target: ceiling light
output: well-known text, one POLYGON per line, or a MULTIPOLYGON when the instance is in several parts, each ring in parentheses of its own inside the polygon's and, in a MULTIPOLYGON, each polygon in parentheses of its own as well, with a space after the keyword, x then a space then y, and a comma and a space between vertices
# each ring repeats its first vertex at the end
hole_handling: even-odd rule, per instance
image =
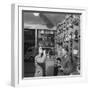
POLYGON ((33 13, 34 16, 39 16, 39 13, 33 13))

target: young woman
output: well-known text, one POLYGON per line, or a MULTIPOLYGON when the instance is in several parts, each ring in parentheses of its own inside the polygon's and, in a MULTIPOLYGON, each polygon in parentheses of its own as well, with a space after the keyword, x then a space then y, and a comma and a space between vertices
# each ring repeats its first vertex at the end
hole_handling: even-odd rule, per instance
POLYGON ((64 56, 63 54, 62 61, 63 71, 64 75, 70 75, 72 71, 72 66, 71 62, 70 57, 68 54, 68 53, 67 49, 63 49, 64 56))
POLYGON ((38 55, 36 55, 35 60, 35 68, 36 66, 35 73, 35 77, 40 76, 45 76, 45 65, 46 55, 46 51, 41 48, 43 47, 39 47, 38 55))
POLYGON ((72 67, 70 57, 68 54, 67 50, 63 48, 62 51, 62 57, 60 59, 59 55, 56 60, 57 61, 57 65, 55 69, 56 71, 55 75, 70 75, 72 70, 72 67))

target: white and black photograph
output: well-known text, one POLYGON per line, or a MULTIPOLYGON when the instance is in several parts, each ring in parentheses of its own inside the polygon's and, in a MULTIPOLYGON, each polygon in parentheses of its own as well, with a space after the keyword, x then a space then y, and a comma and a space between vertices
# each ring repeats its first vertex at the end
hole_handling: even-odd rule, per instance
POLYGON ((23 77, 41 77, 60 76, 68 76, 73 75, 71 76, 79 75, 81 74, 81 70, 80 49, 80 19, 81 13, 62 12, 58 12, 40 11, 22 10, 22 33, 22 48, 23 53, 22 57, 23 64, 22 62, 23 74, 24 74, 23 77))

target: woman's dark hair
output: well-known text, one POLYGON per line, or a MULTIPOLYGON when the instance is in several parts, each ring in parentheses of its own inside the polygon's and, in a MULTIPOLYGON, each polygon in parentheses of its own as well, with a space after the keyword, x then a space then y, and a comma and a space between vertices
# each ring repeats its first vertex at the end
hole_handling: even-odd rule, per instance
POLYGON ((58 57, 57 60, 61 62, 61 58, 58 57))

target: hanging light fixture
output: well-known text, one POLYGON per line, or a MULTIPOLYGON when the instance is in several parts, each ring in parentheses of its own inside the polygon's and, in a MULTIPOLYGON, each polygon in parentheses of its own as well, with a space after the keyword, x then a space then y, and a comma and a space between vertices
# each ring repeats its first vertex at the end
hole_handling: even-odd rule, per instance
POLYGON ((34 16, 39 16, 39 13, 33 13, 34 16))

